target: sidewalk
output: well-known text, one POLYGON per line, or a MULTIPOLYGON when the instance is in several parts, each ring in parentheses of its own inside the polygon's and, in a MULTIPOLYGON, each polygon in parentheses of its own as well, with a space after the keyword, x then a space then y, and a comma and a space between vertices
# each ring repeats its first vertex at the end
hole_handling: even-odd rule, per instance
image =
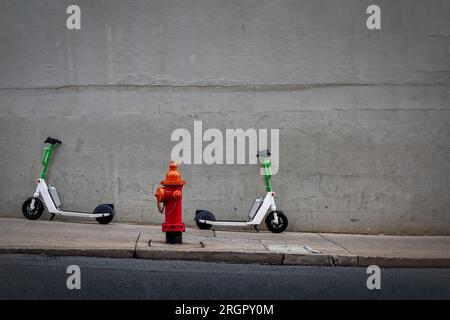
POLYGON ((275 234, 265 231, 258 233, 252 229, 247 232, 201 230, 194 228, 188 228, 183 236, 183 245, 170 245, 165 243, 165 237, 159 226, 148 226, 114 223, 105 226, 89 222, 30 221, 23 219, 0 218, 0 253, 34 253, 50 255, 63 255, 127 258, 187 260, 245 263, 332 266, 366 266, 374 264, 383 267, 450 267, 450 236, 376 236, 341 234, 309 233, 285 232, 281 234, 275 234))

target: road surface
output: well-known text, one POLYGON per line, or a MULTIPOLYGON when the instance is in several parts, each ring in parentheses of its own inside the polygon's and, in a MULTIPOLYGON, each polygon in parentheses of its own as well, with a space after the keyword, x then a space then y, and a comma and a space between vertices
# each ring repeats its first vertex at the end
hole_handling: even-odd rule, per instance
POLYGON ((0 258, 0 299, 198 299, 202 300, 213 299, 383 299, 450 299, 450 269, 381 269, 381 290, 368 290, 366 284, 368 276, 365 268, 341 267, 321 267, 235 264, 177 261, 158 261, 134 259, 118 259, 83 257, 51 257, 32 255, 2 254, 0 258), (79 266, 81 290, 67 288, 67 279, 74 274, 66 273, 69 265, 79 266))

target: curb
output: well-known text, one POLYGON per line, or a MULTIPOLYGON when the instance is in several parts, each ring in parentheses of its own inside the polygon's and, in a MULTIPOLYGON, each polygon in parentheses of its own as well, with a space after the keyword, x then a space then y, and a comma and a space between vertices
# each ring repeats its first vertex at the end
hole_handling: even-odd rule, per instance
POLYGON ((163 250, 144 250, 136 252, 136 258, 156 260, 182 260, 197 261, 214 262, 237 263, 248 263, 282 265, 283 255, 280 253, 267 253, 259 252, 255 253, 247 252, 217 251, 183 251, 179 250, 175 251, 163 250))
POLYGON ((212 262, 235 263, 249 263, 292 266, 298 265, 303 266, 354 267, 366 267, 370 265, 376 265, 380 267, 391 268, 441 268, 450 267, 450 258, 430 258, 396 257, 364 256, 350 255, 306 254, 293 254, 266 252, 224 251, 205 251, 195 250, 191 251, 181 250, 148 250, 114 249, 110 248, 104 249, 93 248, 79 249, 67 248, 69 249, 53 248, 0 248, 0 254, 38 254, 52 256, 76 256, 110 258, 130 258, 156 260, 182 260, 212 262))
POLYGON ((134 250, 120 249, 76 249, 70 248, 66 249, 56 248, 0 248, 0 254, 36 254, 52 256, 79 256, 88 257, 111 258, 134 258, 135 254, 134 250))
POLYGON ((358 266, 362 267, 366 267, 370 265, 377 265, 381 267, 398 268, 446 268, 450 267, 450 258, 426 258, 404 257, 390 257, 368 256, 362 256, 358 257, 359 262, 358 266))

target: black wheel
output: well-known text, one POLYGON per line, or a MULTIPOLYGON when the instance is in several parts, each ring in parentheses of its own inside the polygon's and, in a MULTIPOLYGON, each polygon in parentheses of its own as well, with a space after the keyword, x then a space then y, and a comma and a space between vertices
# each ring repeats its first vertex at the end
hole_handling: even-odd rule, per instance
POLYGON ((114 210, 112 206, 107 204, 99 204, 95 209, 93 213, 95 214, 102 213, 109 213, 110 215, 98 218, 96 218, 97 222, 101 224, 108 224, 113 220, 114 214, 114 210))
POLYGON ((44 210, 44 206, 42 202, 39 198, 35 198, 31 197, 24 201, 24 202, 22 206, 22 212, 26 219, 31 220, 37 220, 42 214, 44 210), (31 203, 34 198, 35 200, 34 204, 34 208, 32 211, 30 208, 31 203))
POLYGON ((285 214, 281 211, 276 211, 278 218, 278 222, 276 225, 275 222, 274 211, 270 212, 267 216, 265 220, 267 227, 271 232, 276 233, 280 233, 287 229, 288 224, 288 220, 285 214))
POLYGON ((204 230, 210 229, 212 226, 212 225, 204 223, 199 222, 198 220, 216 221, 214 220, 216 220, 213 214, 210 212, 206 210, 203 210, 197 213, 195 218, 197 226, 201 229, 204 230))

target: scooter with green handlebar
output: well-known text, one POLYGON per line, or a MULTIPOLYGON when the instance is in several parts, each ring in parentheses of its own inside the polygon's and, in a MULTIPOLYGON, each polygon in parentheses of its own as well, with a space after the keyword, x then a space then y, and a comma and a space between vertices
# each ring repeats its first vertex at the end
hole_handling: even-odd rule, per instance
POLYGON ((62 205, 55 186, 46 183, 47 173, 51 157, 57 145, 62 143, 60 140, 49 137, 43 142, 47 144, 43 151, 42 161, 43 169, 40 178, 37 179, 37 187, 33 196, 24 201, 22 208, 22 212, 25 217, 30 220, 36 220, 40 218, 44 210, 44 203, 51 216, 51 221, 56 215, 83 218, 92 218, 97 220, 101 224, 107 224, 111 222, 115 213, 113 204, 101 204, 96 207, 92 213, 73 211, 63 210, 62 205))
POLYGON ((288 227, 288 220, 285 214, 281 211, 277 209, 275 202, 275 194, 272 189, 270 181, 272 174, 271 170, 270 151, 268 150, 258 152, 257 156, 264 173, 264 179, 266 191, 265 197, 260 197, 256 198, 251 207, 246 221, 216 220, 214 214, 207 210, 197 210, 194 219, 197 225, 200 229, 208 229, 214 226, 231 227, 238 227, 253 226, 258 231, 258 227, 262 222, 264 220, 268 229, 274 233, 281 233, 288 227))

